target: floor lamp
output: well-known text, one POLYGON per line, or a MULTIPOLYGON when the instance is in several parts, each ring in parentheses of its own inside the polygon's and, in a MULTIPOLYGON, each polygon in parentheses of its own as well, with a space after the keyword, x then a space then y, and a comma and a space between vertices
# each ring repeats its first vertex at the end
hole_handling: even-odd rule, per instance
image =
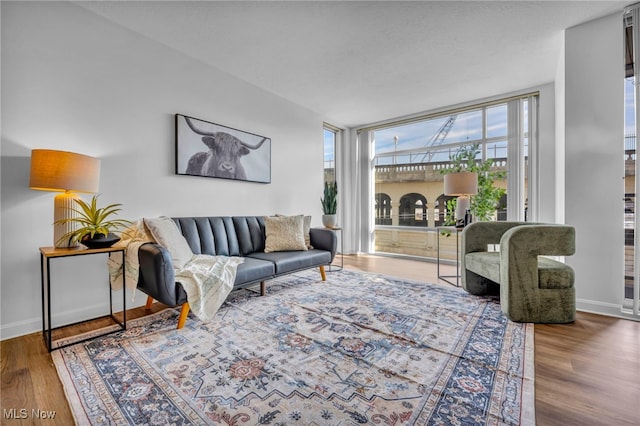
MULTIPOLYGON (((460 219, 464 219, 466 213, 470 208, 470 201, 469 196, 477 194, 478 180, 478 175, 474 172, 458 172, 456 173, 449 173, 444 175, 444 194, 448 196, 457 196, 456 210, 455 212, 456 224, 460 219)), ((472 220, 469 217, 469 220, 465 220, 465 225, 472 220)))
POLYGON ((74 199, 78 198, 76 193, 97 193, 100 173, 100 160, 86 155, 63 151, 36 149, 31 152, 30 188, 38 190, 62 192, 54 198, 54 247, 63 248, 75 246, 62 239, 64 235, 75 230, 76 226, 73 222, 59 223, 60 220, 77 217, 74 211, 77 207, 74 199))

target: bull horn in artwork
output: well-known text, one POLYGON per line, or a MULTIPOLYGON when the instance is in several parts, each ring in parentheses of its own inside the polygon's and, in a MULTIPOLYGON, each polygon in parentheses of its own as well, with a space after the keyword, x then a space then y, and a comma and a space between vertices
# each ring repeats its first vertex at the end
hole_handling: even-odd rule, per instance
MULTIPOLYGON (((217 133, 213 132, 209 132, 203 131, 195 127, 195 125, 191 122, 190 118, 185 116, 185 120, 188 125, 192 131, 203 136, 207 136, 216 137, 217 133)), ((260 148, 267 139, 265 136, 260 142, 255 145, 250 145, 238 139, 238 142, 247 148, 253 150, 260 148)))
POLYGON ((205 136, 210 136, 215 137, 216 133, 211 132, 207 132, 197 129, 195 126, 188 117, 184 117, 186 122, 193 132, 205 136))
POLYGON ((242 141, 239 141, 242 145, 252 150, 258 149, 267 139, 266 137, 254 146, 248 144, 242 141))

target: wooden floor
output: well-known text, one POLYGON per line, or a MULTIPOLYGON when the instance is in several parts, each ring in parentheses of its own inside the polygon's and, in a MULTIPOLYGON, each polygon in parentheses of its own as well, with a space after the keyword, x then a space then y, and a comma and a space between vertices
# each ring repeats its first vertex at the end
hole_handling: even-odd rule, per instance
MULTIPOLYGON (((600 425, 607 426, 640 425, 640 322, 619 319, 578 312, 576 323, 566 325, 535 325, 536 419, 538 425, 600 425)), ((0 342, 2 380, 0 392, 2 413, 0 424, 30 424, 69 425, 74 422, 50 356, 46 350, 41 335, 37 333, 0 342), (38 412, 55 412, 55 419, 36 420, 32 415, 38 412), (15 417, 27 416, 25 420, 8 420, 13 413, 15 417)), ((437 278, 436 264, 387 257, 365 256, 344 256, 345 268, 366 271, 448 285, 437 278)), ((146 314, 144 307, 128 310, 128 320, 146 314)), ((443 267, 440 275, 453 275, 453 267, 443 267)), ((156 303, 152 309, 153 313, 164 307, 156 303)))

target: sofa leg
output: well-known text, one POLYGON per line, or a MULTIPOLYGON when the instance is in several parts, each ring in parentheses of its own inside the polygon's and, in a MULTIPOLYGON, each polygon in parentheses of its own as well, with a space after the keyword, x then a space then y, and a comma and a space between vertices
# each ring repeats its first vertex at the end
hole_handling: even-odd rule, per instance
POLYGON ((190 310, 190 307, 188 302, 184 302, 182 306, 180 316, 178 322, 177 329, 181 329, 185 325, 188 314, 190 310))
POLYGON ((322 281, 326 281, 326 274, 324 265, 323 265, 319 267, 320 272, 322 280, 322 281))
POLYGON ((146 310, 150 310, 152 305, 154 301, 154 299, 150 296, 148 296, 147 299, 145 307, 146 310))
POLYGON ((260 292, 261 296, 265 296, 266 294, 266 282, 264 281, 263 280, 260 284, 260 292))

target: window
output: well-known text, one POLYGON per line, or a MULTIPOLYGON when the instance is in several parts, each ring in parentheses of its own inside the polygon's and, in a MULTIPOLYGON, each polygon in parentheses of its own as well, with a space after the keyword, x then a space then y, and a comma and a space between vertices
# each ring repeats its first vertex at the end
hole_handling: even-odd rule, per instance
POLYGON ((425 197, 420 194, 413 193, 404 195, 400 200, 399 215, 399 222, 401 226, 418 226, 427 227, 427 201, 425 197))
POLYGON ((635 231, 639 219, 635 216, 636 204, 636 195, 639 183, 635 180, 640 164, 637 163, 636 138, 639 123, 637 122, 638 84, 639 71, 635 65, 638 60, 636 51, 634 54, 634 45, 639 39, 636 29, 640 14, 640 10, 637 5, 633 5, 624 15, 625 69, 624 83, 625 91, 624 107, 625 115, 624 144, 625 167, 624 176, 624 280, 622 284, 623 300, 622 311, 637 317, 640 316, 640 272, 638 268, 638 250, 640 242, 636 236, 635 231))
POLYGON ((336 143, 338 130, 325 124, 324 129, 324 182, 332 182, 336 181, 336 155, 335 157, 336 149, 336 143))
POLYGON ((536 132, 530 132, 530 126, 535 130, 535 114, 537 110, 537 94, 530 94, 453 111, 389 124, 368 130, 373 146, 373 169, 375 186, 371 195, 375 212, 375 252, 435 257, 435 236, 436 228, 447 224, 449 201, 455 198, 443 194, 443 171, 451 167, 451 156, 465 149, 474 149, 477 163, 492 163, 487 174, 499 176, 493 180, 493 187, 503 188, 495 198, 488 214, 493 220, 525 220, 527 216, 529 145, 536 132), (419 245, 419 241, 427 242, 419 245))
POLYGON ((375 219, 376 225, 391 225, 391 200, 388 194, 379 193, 375 195, 375 219))

